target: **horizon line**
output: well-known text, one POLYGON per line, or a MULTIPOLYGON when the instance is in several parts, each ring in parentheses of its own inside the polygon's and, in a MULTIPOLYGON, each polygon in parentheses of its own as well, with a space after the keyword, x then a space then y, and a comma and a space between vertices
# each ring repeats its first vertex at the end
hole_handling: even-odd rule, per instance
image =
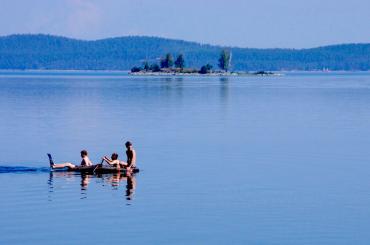
POLYGON ((269 50, 273 49, 288 50, 305 50, 321 48, 334 46, 351 45, 370 45, 370 43, 363 42, 355 43, 337 43, 325 45, 306 48, 281 48, 277 47, 271 48, 258 48, 248 47, 232 46, 216 44, 204 43, 197 41, 186 40, 182 39, 170 38, 161 36, 139 35, 130 35, 118 36, 108 37, 96 39, 85 39, 65 36, 61 35, 45 33, 16 33, 12 34, 0 35, 0 38, 5 38, 13 36, 48 36, 62 38, 79 41, 90 42, 94 42, 112 39, 116 39, 132 37, 145 38, 152 38, 168 40, 173 41, 179 41, 196 44, 204 46, 219 47, 219 48, 242 49, 248 49, 269 50))

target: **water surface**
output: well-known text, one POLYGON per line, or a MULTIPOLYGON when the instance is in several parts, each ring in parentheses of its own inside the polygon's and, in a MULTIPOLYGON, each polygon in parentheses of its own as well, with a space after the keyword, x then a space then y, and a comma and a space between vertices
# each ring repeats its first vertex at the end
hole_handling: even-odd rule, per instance
POLYGON ((0 77, 0 194, 0 244, 105 244, 113 242, 133 244, 367 244, 370 239, 370 155, 370 73, 364 73, 295 73, 280 77, 131 77, 121 73, 30 72, 1 72, 0 77), (124 160, 123 144, 127 140, 132 140, 138 154, 138 164, 142 171, 132 178, 114 175, 83 175, 48 171, 46 153, 52 153, 56 161, 70 161, 79 163, 79 150, 87 149, 93 161, 98 162, 101 156, 117 151, 124 160))

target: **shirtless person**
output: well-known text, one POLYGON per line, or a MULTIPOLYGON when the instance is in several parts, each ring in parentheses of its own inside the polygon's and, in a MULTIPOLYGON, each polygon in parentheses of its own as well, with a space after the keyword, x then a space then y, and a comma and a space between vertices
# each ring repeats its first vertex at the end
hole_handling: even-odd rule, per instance
POLYGON ((107 156, 105 156, 101 159, 104 160, 106 162, 110 165, 118 169, 120 169, 121 165, 120 167, 120 161, 118 159, 118 154, 116 153, 112 153, 111 158, 110 160, 107 156))
POLYGON ((123 162, 120 162, 121 166, 126 167, 128 171, 133 170, 136 168, 136 153, 131 142, 129 141, 128 140, 125 144, 127 150, 126 151, 127 159, 127 163, 123 162))
POLYGON ((79 166, 77 166, 71 163, 67 162, 65 163, 55 164, 53 161, 51 154, 47 154, 49 158, 50 166, 53 169, 59 169, 63 168, 74 169, 81 167, 83 167, 92 166, 93 164, 90 160, 88 156, 88 152, 86 150, 82 150, 81 153, 81 159, 82 157, 81 165, 79 166))

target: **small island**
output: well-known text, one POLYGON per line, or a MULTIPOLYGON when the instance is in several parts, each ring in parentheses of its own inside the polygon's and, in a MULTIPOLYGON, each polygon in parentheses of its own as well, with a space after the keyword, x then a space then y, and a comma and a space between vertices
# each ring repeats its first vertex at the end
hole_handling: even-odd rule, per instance
POLYGON ((159 64, 156 62, 151 64, 147 61, 144 62, 142 66, 134 66, 129 73, 131 75, 150 75, 148 76, 156 75, 163 76, 174 75, 183 76, 190 75, 192 76, 197 75, 220 76, 232 76, 255 75, 263 76, 278 75, 271 72, 261 71, 251 73, 249 72, 243 72, 229 71, 231 64, 231 59, 232 55, 230 50, 225 49, 221 51, 220 56, 218 60, 218 64, 219 70, 214 70, 212 65, 208 63, 204 65, 199 69, 193 68, 186 68, 185 63, 184 54, 179 54, 174 62, 172 54, 168 53, 162 58, 160 60, 159 64))

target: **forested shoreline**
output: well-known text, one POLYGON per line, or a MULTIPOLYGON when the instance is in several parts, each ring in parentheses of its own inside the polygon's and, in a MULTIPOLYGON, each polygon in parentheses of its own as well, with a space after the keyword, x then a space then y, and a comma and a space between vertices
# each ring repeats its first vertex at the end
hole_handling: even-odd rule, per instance
POLYGON ((145 61, 152 63, 159 62, 163 53, 171 53, 175 56, 182 54, 186 60, 186 66, 200 68, 205 64, 217 67, 217 61, 221 50, 228 48, 233 54, 229 70, 238 71, 257 71, 261 70, 272 71, 279 71, 300 70, 304 71, 325 70, 370 70, 370 44, 345 44, 306 49, 257 49, 215 46, 191 42, 154 37, 131 36, 90 41, 81 40, 49 35, 27 35, 13 35, 0 37, 0 69, 46 69, 69 70, 129 70, 133 67, 145 61))

